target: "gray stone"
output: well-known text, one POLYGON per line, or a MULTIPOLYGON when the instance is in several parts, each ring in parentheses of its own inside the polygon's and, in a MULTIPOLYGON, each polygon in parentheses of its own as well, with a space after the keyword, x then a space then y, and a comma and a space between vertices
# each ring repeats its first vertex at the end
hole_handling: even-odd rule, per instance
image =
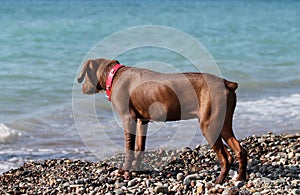
POLYGON ((234 185, 238 188, 242 188, 240 187, 244 186, 244 182, 240 181, 236 181, 235 183, 234 181, 234 185))
POLYGON ((66 188, 70 187, 70 184, 67 182, 63 184, 63 187, 66 188))
POLYGON ((268 184, 272 182, 272 180, 266 177, 262 177, 261 180, 263 183, 268 184))
POLYGON ((266 189, 265 189, 259 193, 264 194, 266 194, 270 192, 270 190, 266 189))
POLYGON ((138 183, 138 179, 136 178, 133 179, 129 181, 128 182, 128 186, 130 187, 136 185, 138 183))
POLYGON ((259 192, 255 192, 255 193, 252 194, 254 195, 263 195, 259 192))
POLYGON ((293 189, 291 192, 291 194, 295 195, 299 195, 300 193, 300 189, 293 189))
POLYGON ((88 194, 91 195, 95 195, 97 193, 94 191, 92 191, 88 194))
POLYGON ((122 182, 118 182, 118 181, 114 184, 115 186, 115 188, 120 188, 126 185, 126 183, 122 182))
POLYGON ((291 139, 295 139, 299 138, 300 135, 298 134, 293 135, 295 134, 288 134, 283 136, 285 137, 283 138, 291 139))
POLYGON ((78 184, 84 184, 84 181, 82 180, 75 180, 75 182, 73 183, 78 184))
POLYGON ((168 191, 168 187, 164 186, 156 186, 155 189, 155 193, 158 193, 156 194, 161 193, 166 194, 170 191, 168 191))
POLYGON ((183 153, 192 152, 192 149, 188 147, 185 147, 181 149, 182 154, 183 153))
POLYGON ((256 176, 255 173, 251 173, 249 176, 252 181, 256 176))
POLYGON ((227 195, 231 194, 231 190, 227 188, 226 187, 222 193, 222 195, 227 195))
POLYGON ((185 178, 183 173, 178 173, 176 177, 178 179, 176 180, 180 180, 179 181, 184 179, 185 178))
POLYGON ((196 180, 201 178, 199 174, 195 173, 196 174, 192 174, 185 177, 184 182, 183 180, 184 185, 189 185, 191 180, 196 180))
POLYGON ((259 143, 261 143, 265 142, 265 139, 264 138, 260 138, 256 141, 259 143))

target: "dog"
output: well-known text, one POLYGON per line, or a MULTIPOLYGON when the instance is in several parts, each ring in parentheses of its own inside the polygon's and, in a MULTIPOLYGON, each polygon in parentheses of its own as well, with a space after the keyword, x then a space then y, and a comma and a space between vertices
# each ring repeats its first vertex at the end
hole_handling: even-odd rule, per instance
POLYGON ((247 151, 243 148, 235 137, 232 127, 233 116, 236 105, 236 95, 235 90, 239 87, 237 83, 206 73, 175 73, 171 74, 159 73, 151 70, 135 67, 123 66, 116 60, 111 60, 102 58, 85 61, 78 79, 79 84, 84 81, 82 88, 83 94, 95 94, 102 91, 106 91, 108 98, 119 114, 123 123, 125 142, 125 158, 123 168, 125 180, 130 178, 130 171, 139 169, 145 148, 146 136, 148 123, 152 121, 172 121, 185 120, 194 118, 198 119, 202 133, 217 155, 221 168, 220 174, 214 183, 223 183, 229 171, 234 159, 224 144, 223 141, 232 149, 238 160, 238 175, 235 180, 246 180, 247 156, 247 151))

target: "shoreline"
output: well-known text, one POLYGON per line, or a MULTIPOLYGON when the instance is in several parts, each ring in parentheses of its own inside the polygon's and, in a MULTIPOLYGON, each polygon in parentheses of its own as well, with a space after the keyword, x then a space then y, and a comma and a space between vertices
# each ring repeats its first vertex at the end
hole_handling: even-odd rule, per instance
POLYGON ((124 180, 122 176, 118 173, 124 159, 124 155, 120 154, 99 162, 92 162, 80 160, 60 159, 56 159, 41 161, 29 161, 19 168, 10 170, 0 175, 0 192, 10 194, 49 194, 53 193, 68 194, 72 193, 87 194, 202 194, 273 194, 277 193, 282 194, 300 194, 300 134, 278 134, 269 133, 261 136, 250 136, 241 140, 241 144, 248 150, 248 157, 247 180, 243 182, 238 181, 236 182, 232 181, 237 171, 237 162, 235 161, 224 184, 215 186, 214 181, 219 174, 220 168, 216 155, 208 145, 198 145, 193 149, 186 147, 179 150, 161 150, 145 152, 144 163, 145 172, 133 172, 131 180, 124 180))

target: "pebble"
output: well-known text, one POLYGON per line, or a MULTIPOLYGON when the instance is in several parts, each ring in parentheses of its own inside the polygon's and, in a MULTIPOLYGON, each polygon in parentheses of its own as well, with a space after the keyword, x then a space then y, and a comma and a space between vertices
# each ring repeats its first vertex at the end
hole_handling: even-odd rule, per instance
POLYGON ((191 181, 194 180, 200 179, 200 175, 196 173, 194 174, 193 174, 186 176, 183 182, 184 185, 190 185, 191 181))
POLYGON ((185 178, 183 173, 178 173, 176 177, 178 179, 176 180, 180 180, 179 181, 184 179, 185 178))
POLYGON ((114 185, 115 185, 115 188, 123 188, 121 187, 126 186, 126 184, 127 183, 123 182, 116 181, 114 185))
POLYGON ((166 186, 156 186, 155 189, 155 193, 158 193, 156 194, 161 193, 166 194, 170 191, 168 191, 168 187, 166 186))
POLYGON ((232 194, 231 190, 229 189, 225 189, 222 194, 223 195, 227 195, 232 194))
POLYGON ((128 186, 130 187, 136 185, 138 182, 138 178, 135 178, 129 181, 128 182, 128 186))
POLYGON ((288 158, 290 159, 294 157, 295 156, 293 152, 289 152, 291 153, 288 153, 288 158))
POLYGON ((234 184, 237 188, 241 188, 244 184, 244 182, 242 181, 238 181, 234 182, 234 184))
POLYGON ((117 189, 113 192, 117 195, 125 195, 126 194, 123 190, 119 189, 117 189))
POLYGON ((248 182, 246 186, 248 188, 250 188, 254 186, 254 184, 252 182, 248 182))
POLYGON ((70 187, 70 184, 67 182, 63 184, 63 187, 68 188, 66 187, 70 187))
POLYGON ((299 195, 300 193, 300 189, 293 189, 291 192, 291 194, 295 195, 299 195))
POLYGON ((300 134, 290 135, 278 135, 270 133, 266 135, 247 137, 241 141, 242 145, 246 148, 249 153, 247 172, 248 180, 244 182, 231 180, 236 176, 237 172, 238 164, 234 163, 230 170, 225 183, 221 185, 215 185, 214 183, 220 171, 219 163, 213 150, 207 145, 197 145, 195 149, 185 147, 178 151, 172 150, 162 150, 145 152, 144 164, 143 164, 145 172, 135 172, 132 176, 130 180, 124 180, 119 170, 124 161, 124 154, 120 154, 99 162, 90 162, 82 160, 56 159, 46 160, 42 162, 29 161, 17 169, 11 170, 0 175, 0 194, 39 194, 43 193, 50 194, 108 194, 182 194, 253 194, 257 195, 264 194, 289 194, 296 195, 300 194, 299 186, 300 182, 300 153, 300 134))
POLYGON ((192 152, 192 149, 188 147, 184 147, 184 149, 183 147, 181 151, 184 155, 184 153, 192 152))
POLYGON ((203 183, 197 183, 197 194, 202 194, 204 191, 205 190, 204 185, 203 183))

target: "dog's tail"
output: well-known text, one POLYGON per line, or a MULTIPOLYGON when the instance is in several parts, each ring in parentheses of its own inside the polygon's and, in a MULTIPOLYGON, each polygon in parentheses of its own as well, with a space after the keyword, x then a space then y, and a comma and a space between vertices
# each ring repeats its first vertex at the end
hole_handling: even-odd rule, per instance
POLYGON ((238 83, 229 81, 225 79, 223 79, 225 86, 227 89, 235 91, 238 87, 238 83))

